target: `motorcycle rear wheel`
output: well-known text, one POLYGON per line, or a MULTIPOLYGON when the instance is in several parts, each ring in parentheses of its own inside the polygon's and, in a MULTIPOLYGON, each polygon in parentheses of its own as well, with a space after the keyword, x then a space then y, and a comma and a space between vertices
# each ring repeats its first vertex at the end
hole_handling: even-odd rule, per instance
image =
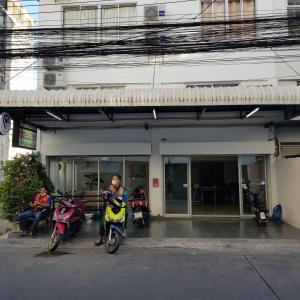
POLYGON ((58 232, 57 228, 54 228, 53 232, 51 236, 48 244, 48 248, 49 252, 54 252, 56 250, 60 243, 61 237, 59 231, 58 232))
POLYGON ((110 242, 107 236, 106 243, 106 251, 110 254, 114 254, 118 249, 121 244, 122 238, 120 234, 118 232, 114 231, 111 234, 111 240, 110 242))

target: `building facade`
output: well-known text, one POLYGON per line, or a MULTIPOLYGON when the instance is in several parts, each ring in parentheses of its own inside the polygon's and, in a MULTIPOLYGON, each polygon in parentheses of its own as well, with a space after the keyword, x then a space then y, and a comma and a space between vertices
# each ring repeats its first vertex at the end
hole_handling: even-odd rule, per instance
MULTIPOLYGON (((253 207, 259 203, 271 209, 279 202, 284 205, 284 220, 300 228, 299 218, 300 204, 297 194, 297 179, 300 175, 299 158, 285 159, 297 155, 300 133, 297 121, 290 121, 297 116, 297 97, 285 107, 283 100, 290 91, 298 90, 300 63, 296 60, 288 63, 279 57, 294 54, 300 50, 280 48, 280 56, 277 49, 269 49, 234 52, 156 56, 126 57, 69 58, 59 57, 55 59, 41 61, 38 82, 40 89, 61 90, 49 94, 49 103, 58 103, 51 110, 37 115, 31 120, 45 129, 40 134, 39 147, 58 192, 97 198, 100 190, 108 185, 112 174, 120 173, 129 192, 140 186, 144 186, 149 194, 153 214, 169 216, 248 216, 253 214, 253 207), (260 90, 266 99, 276 90, 280 91, 269 104, 261 102, 258 94, 260 90), (79 99, 91 99, 88 107, 79 103, 79 99), (110 104, 101 105, 100 100, 105 97, 110 104), (186 93, 191 94, 190 102, 184 101, 186 93), (246 102, 250 93, 254 98, 253 102, 246 102), (124 97, 130 102, 121 104, 124 97), (147 89, 153 89, 149 98, 147 89), (229 98, 226 104, 221 100, 229 98), (286 176, 287 169, 291 175, 286 176)), ((181 18, 191 19, 196 16, 201 20, 229 20, 233 18, 249 18, 273 15, 287 16, 298 12, 298 1, 275 0, 227 0, 214 2, 210 7, 211 1, 168 2, 157 5, 147 1, 109 1, 80 5, 66 1, 40 0, 40 26, 74 27, 142 24, 150 17, 149 6, 159 22, 177 21, 181 18)), ((82 38, 97 41, 98 37, 80 37, 75 33, 62 39, 61 43, 82 38)), ((101 35, 102 39, 119 38, 125 34, 113 32, 109 37, 101 35)))
MULTIPOLYGON (((0 59, 0 90, 32 90, 35 86, 35 80, 31 68, 22 72, 21 71, 26 68, 32 63, 33 59, 18 59, 8 60, 0 59)), ((20 1, 4 0, 6 1, 0 1, 0 29, 29 28, 33 28, 34 24, 33 18, 28 13, 26 9, 22 6, 20 1)), ((23 153, 23 149, 13 149, 12 146, 12 131, 9 136, 0 136, 0 169, 6 160, 11 158, 18 153, 23 153)), ((11 35, 0 35, 0 46, 4 49, 8 49, 17 45, 22 45, 22 47, 32 47, 34 42, 33 36, 31 37, 23 37, 11 35)), ((3 173, 0 170, 0 181, 3 173)))
MULTIPOLYGON (((285 57, 285 52, 266 49, 260 51, 256 49, 252 51, 232 52, 233 51, 199 54, 168 55, 154 57, 148 56, 138 57, 129 55, 124 65, 124 58, 118 56, 90 58, 65 58, 61 57, 54 63, 45 61, 44 72, 39 72, 39 88, 93 89, 112 88, 139 88, 155 86, 184 87, 189 86, 211 87, 228 86, 257 86, 298 85, 298 74, 282 61, 279 56, 285 57), (43 79, 50 77, 52 73, 56 73, 56 85, 52 86, 43 79), (57 71, 46 68, 57 64, 57 71), (155 67, 155 78, 152 77, 155 67), (122 68, 117 67, 121 62, 122 68)), ((196 20, 202 21, 244 19, 256 17, 261 18, 268 16, 279 16, 283 17, 297 15, 300 7, 297 1, 279 0, 257 0, 187 1, 183 4, 177 1, 156 5, 154 1, 115 1, 95 2, 79 5, 74 1, 62 2, 51 0, 42 0, 40 8, 40 27, 47 27, 52 26, 68 28, 72 27, 99 26, 104 28, 110 26, 123 26, 148 24, 148 15, 156 9, 159 16, 150 24, 177 22, 196 20)), ((66 43, 82 40, 89 42, 94 42, 126 39, 129 35, 123 32, 110 31, 102 34, 88 35, 81 35, 74 32, 55 43, 66 43)), ((256 25, 243 30, 238 29, 248 38, 260 33, 260 27, 256 25)), ((213 39, 214 30, 204 28, 201 33, 205 39, 213 39)), ((300 63, 293 59, 293 65, 297 71, 300 67, 300 63)), ((293 22, 285 28, 293 33, 293 22)), ((289 50, 289 57, 297 55, 297 51, 289 50)), ((158 41, 167 37, 163 33, 157 36, 158 41)), ((217 27, 217 30, 231 30, 217 27)))

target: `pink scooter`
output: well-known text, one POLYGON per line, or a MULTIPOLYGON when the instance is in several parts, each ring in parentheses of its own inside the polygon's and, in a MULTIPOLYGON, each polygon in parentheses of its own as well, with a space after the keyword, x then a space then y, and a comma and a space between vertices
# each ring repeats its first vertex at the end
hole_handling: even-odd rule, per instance
POLYGON ((63 198, 65 199, 60 200, 59 204, 54 213, 52 218, 54 225, 54 229, 50 238, 48 245, 48 250, 51 252, 55 251, 59 245, 62 239, 65 240, 72 238, 79 232, 82 226, 85 221, 85 217, 83 203, 82 201, 69 199, 63 198))

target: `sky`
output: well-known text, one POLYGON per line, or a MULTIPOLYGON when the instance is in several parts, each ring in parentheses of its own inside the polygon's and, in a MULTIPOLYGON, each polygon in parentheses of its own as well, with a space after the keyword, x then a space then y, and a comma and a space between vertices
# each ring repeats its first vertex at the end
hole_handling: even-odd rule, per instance
POLYGON ((38 14, 37 14, 39 10, 38 5, 39 5, 39 1, 35 0, 21 0, 22 5, 27 8, 28 12, 32 14, 32 16, 37 23, 38 21, 38 14), (35 6, 30 6, 33 5, 35 6))

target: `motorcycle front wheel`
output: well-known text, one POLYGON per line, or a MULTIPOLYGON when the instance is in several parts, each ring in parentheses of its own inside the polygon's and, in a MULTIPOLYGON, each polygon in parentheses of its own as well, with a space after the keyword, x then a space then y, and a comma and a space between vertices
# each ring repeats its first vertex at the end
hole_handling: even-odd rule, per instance
POLYGON ((112 231, 111 236, 111 241, 107 236, 106 243, 106 251, 110 254, 114 254, 118 249, 121 243, 122 238, 120 234, 118 232, 114 231, 112 231))
POLYGON ((54 252, 56 250, 60 243, 61 237, 59 232, 56 227, 55 227, 49 241, 48 245, 48 249, 50 252, 54 252))

